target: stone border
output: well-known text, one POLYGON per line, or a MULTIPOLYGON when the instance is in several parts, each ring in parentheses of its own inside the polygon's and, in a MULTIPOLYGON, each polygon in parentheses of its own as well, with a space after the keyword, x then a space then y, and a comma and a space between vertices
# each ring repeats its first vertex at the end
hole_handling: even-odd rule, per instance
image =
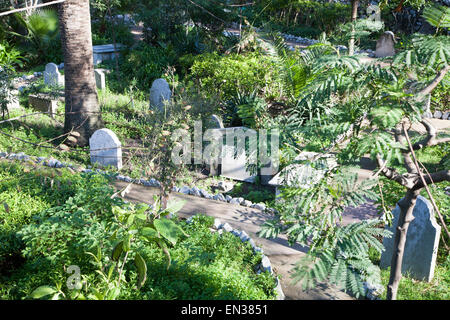
MULTIPOLYGON (((230 224, 226 223, 222 223, 220 219, 216 218, 215 217, 213 227, 214 232, 218 232, 219 236, 224 232, 228 232, 234 235, 239 238, 243 243, 247 242, 251 245, 254 254, 261 253, 262 257, 261 263, 257 266, 257 270, 256 272, 258 275, 263 272, 268 271, 271 275, 275 277, 276 281, 276 287, 275 289, 277 293, 277 300, 285 300, 285 295, 282 289, 280 280, 279 280, 278 276, 275 276, 269 258, 263 254, 263 248, 256 246, 254 241, 245 231, 232 228, 230 224)), ((196 215, 192 216, 185 220, 189 224, 196 215)))
MULTIPOLYGON (((267 208, 264 203, 254 203, 241 197, 237 198, 233 198, 229 195, 225 196, 221 193, 214 195, 209 194, 208 192, 195 186, 191 188, 187 186, 184 186, 180 188, 175 186, 171 191, 189 195, 206 198, 206 199, 213 200, 235 204, 263 211, 267 211, 269 213, 276 213, 276 210, 272 208, 267 208)), ((37 157, 33 156, 35 160, 30 156, 27 155, 22 152, 18 153, 14 153, 0 152, 0 159, 5 158, 10 160, 29 161, 33 161, 37 164, 41 164, 48 167, 55 168, 62 168, 66 167, 77 171, 86 173, 93 172, 112 174, 109 172, 98 169, 81 168, 77 170, 74 165, 59 161, 53 158, 48 159, 44 157, 37 157)), ((160 187, 161 183, 153 178, 149 180, 142 179, 134 179, 128 176, 118 174, 114 177, 120 181, 142 185, 148 187, 160 187)))

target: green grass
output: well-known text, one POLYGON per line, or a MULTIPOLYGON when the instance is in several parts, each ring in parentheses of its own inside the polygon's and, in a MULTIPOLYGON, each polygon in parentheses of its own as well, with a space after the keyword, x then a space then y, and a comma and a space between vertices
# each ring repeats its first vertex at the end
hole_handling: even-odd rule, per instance
MULTIPOLYGON (((397 300, 450 300, 450 267, 449 262, 439 264, 436 266, 434 276, 431 282, 419 281, 411 278, 407 276, 403 276, 400 282, 399 286, 397 300)), ((381 271, 382 284, 386 287, 389 281, 389 276, 390 268, 381 271)), ((386 299, 386 291, 381 298, 386 299)))

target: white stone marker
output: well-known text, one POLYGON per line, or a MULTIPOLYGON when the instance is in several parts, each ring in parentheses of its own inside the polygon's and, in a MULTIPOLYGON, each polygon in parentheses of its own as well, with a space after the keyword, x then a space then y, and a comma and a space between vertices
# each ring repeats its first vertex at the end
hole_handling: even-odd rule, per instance
POLYGON ((170 101, 171 95, 172 94, 169 85, 166 80, 159 78, 161 79, 156 79, 152 84, 152 86, 150 90, 150 98, 149 96, 150 103, 150 107, 154 107, 162 111, 164 110, 164 101, 170 101))
POLYGON ((383 34, 382 34, 376 44, 376 48, 375 55, 378 58, 382 57, 386 57, 395 55, 395 52, 394 45, 396 41, 393 32, 389 31, 387 31, 383 34))
POLYGON ((91 163, 97 163, 103 166, 113 166, 118 169, 122 169, 122 154, 121 143, 115 134, 115 133, 108 129, 104 128, 95 131, 89 141, 90 145, 90 150, 91 163))
MULTIPOLYGON (((436 222, 432 205, 425 197, 418 196, 413 212, 414 219, 410 224, 407 233, 402 266, 402 274, 409 273, 414 279, 426 281, 430 282, 433 278, 436 261, 439 239, 441 228, 436 222)), ((388 228, 394 235, 390 238, 383 238, 383 244, 386 250, 381 254, 380 268, 386 268, 391 265, 392 256, 394 249, 395 231, 394 226, 397 225, 400 209, 398 204, 393 212, 393 227, 388 228)))
POLYGON ((64 76, 60 74, 59 70, 57 65, 53 63, 48 63, 45 68, 44 75, 44 83, 49 86, 63 86, 64 84, 64 76))
POLYGON ((221 167, 221 176, 236 180, 254 183, 257 175, 250 172, 248 166, 250 154, 245 149, 240 147, 239 144, 235 144, 232 137, 235 136, 237 140, 243 142, 248 134, 250 141, 255 138, 251 144, 257 142, 257 138, 256 131, 245 127, 229 127, 231 128, 217 129, 213 129, 221 132, 226 137, 231 137, 225 140, 222 146, 222 156, 219 160, 221 167))
POLYGON ((95 79, 97 88, 102 90, 106 88, 105 73, 100 69, 94 69, 95 79))

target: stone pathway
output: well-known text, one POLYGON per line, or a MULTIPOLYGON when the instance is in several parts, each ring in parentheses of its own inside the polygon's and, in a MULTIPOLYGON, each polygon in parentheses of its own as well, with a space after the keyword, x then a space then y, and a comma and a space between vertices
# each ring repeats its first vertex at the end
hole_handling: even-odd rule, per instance
MULTIPOLYGON (((301 290, 301 284, 293 284, 291 278, 291 271, 297 261, 305 255, 306 249, 298 245, 290 247, 285 236, 280 236, 275 239, 267 239, 258 237, 257 234, 262 224, 272 216, 259 210, 208 199, 186 195, 179 193, 171 193, 170 200, 186 200, 186 203, 178 214, 181 218, 187 218, 193 215, 200 213, 206 214, 220 219, 223 223, 227 222, 234 228, 246 231, 250 237, 254 239, 255 243, 263 248, 264 254, 268 256, 276 273, 280 276, 282 288, 287 300, 349 300, 354 298, 334 287, 323 283, 313 290, 305 292, 301 290)), ((146 187, 139 185, 132 185, 130 192, 123 198, 129 201, 137 202, 152 203, 153 195, 158 194, 158 188, 146 187)), ((127 186, 128 183, 117 181, 114 186, 121 189, 127 186)))

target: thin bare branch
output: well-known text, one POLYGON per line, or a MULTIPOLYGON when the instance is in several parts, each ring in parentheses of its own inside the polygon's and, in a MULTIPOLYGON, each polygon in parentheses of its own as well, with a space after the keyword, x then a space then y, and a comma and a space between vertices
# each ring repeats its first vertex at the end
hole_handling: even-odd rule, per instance
MULTIPOLYGON (((450 233, 446 225, 442 215, 428 187, 428 184, 424 176, 421 171, 410 140, 406 129, 403 125, 403 131, 409 146, 412 155, 414 160, 415 165, 421 180, 421 182, 425 188, 435 210, 438 215, 442 225, 446 232, 448 237, 450 238, 450 233)), ((438 172, 441 176, 440 179, 444 179, 450 181, 450 170, 438 172)), ((437 179, 431 175, 426 176, 432 181, 437 182, 441 182, 437 179)), ((418 190, 421 188, 413 189, 414 190, 418 190)), ((443 181, 445 180, 440 180, 443 181)))
POLYGON ((450 69, 450 65, 447 65, 439 72, 430 84, 429 84, 423 89, 418 93, 417 98, 420 100, 425 96, 431 93, 439 84, 442 81, 446 74, 450 69))

